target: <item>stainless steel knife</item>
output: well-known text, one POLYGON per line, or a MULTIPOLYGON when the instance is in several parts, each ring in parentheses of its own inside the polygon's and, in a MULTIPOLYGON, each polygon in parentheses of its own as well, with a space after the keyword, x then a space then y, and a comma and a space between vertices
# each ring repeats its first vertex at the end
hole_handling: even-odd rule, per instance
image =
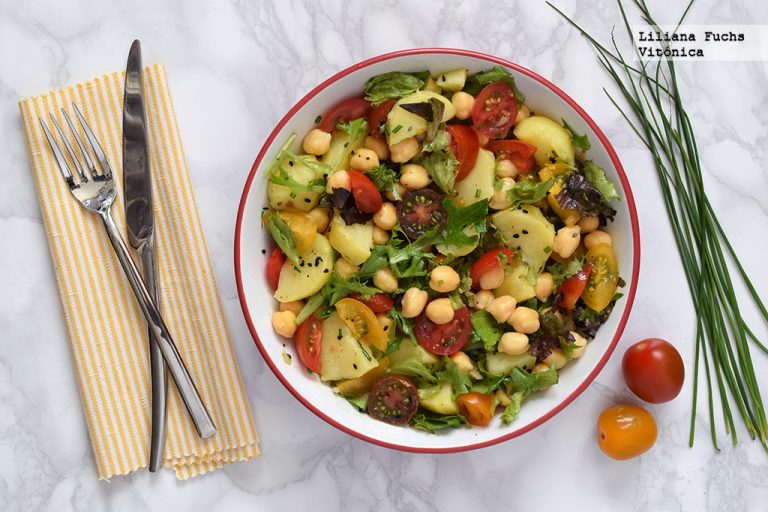
MULTIPOLYGON (((138 252, 144 280, 155 302, 159 305, 156 281, 153 238, 154 232, 154 221, 152 207, 152 195, 151 172, 147 139, 147 128, 143 86, 141 49, 139 40, 135 40, 131 47, 126 67, 123 121, 123 171, 124 199, 129 243, 138 252)), ((151 369, 152 415, 149 470, 153 472, 162 467, 165 438, 167 391, 167 374, 162 354, 150 331, 150 365, 151 369)), ((213 435, 216 429, 196 390, 192 393, 186 393, 181 389, 184 400, 200 436, 205 438, 213 435), (198 398, 188 402, 187 396, 193 396, 198 398)))

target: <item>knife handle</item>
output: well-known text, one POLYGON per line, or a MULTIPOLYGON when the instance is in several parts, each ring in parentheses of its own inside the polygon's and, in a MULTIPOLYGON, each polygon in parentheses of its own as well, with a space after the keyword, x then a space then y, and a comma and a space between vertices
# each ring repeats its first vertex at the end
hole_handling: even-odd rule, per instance
POLYGON ((216 432, 216 428, 184 363, 136 265, 131 258, 124 240, 120 234, 109 209, 104 209, 99 211, 112 245, 137 299, 151 331, 160 349, 185 405, 193 421, 199 436, 205 439, 213 436, 216 432))

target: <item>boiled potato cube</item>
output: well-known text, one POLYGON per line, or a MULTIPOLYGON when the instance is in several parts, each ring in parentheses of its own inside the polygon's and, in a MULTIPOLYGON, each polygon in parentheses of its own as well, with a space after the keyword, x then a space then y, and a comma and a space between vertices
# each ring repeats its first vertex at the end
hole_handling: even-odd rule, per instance
POLYGON ((458 407, 456 402, 453 398, 453 390, 451 384, 445 381, 436 393, 424 398, 420 398, 420 405, 427 409, 440 414, 458 414, 458 407))
POLYGON ((336 129, 332 133, 332 137, 329 151, 322 157, 322 162, 330 166, 329 175, 340 169, 349 169, 349 163, 352 151, 358 149, 363 145, 365 138, 368 133, 367 123, 365 123, 360 133, 355 139, 350 141, 350 136, 345 131, 336 129))
POLYGON ((536 147, 534 158, 539 166, 544 166, 555 161, 559 161, 573 165, 575 156, 575 150, 570 135, 566 129, 554 120, 543 116, 531 116, 518 123, 514 130, 514 135, 520 140, 536 147))
POLYGON ((433 354, 429 352, 419 344, 412 342, 407 336, 401 343, 400 347, 389 356, 390 361, 393 365, 396 363, 412 357, 417 357, 423 364, 428 365, 434 364, 438 362, 438 358, 433 354))
POLYGON ((388 114, 386 123, 388 143, 390 146, 409 138, 426 132, 427 126, 427 121, 423 118, 402 108, 400 105, 427 102, 433 98, 437 99, 443 103, 445 107, 441 122, 445 122, 451 119, 455 116, 455 109, 449 100, 443 96, 434 92, 423 90, 414 93, 399 100, 388 114))
POLYGON ((467 69, 461 68, 441 73, 437 79, 437 85, 443 89, 449 91, 459 91, 463 89, 467 78, 467 69))
POLYGON ((529 300, 535 296, 535 291, 534 286, 529 278, 530 267, 518 258, 514 258, 512 263, 505 271, 505 278, 501 286, 493 290, 495 296, 510 295, 519 303, 529 300))
POLYGON ((368 345, 354 337, 350 330, 335 311, 323 323, 322 343, 320 351, 321 379, 325 381, 333 381, 345 379, 353 379, 361 376, 378 366, 378 362, 372 355, 372 351, 368 345))
POLYGON ((371 254, 373 247, 373 222, 346 224, 337 209, 330 223, 329 232, 330 242, 334 249, 356 266, 365 262, 371 254))
POLYGON ((486 199, 490 200, 494 193, 495 169, 495 159, 493 153, 484 149, 480 149, 475 166, 465 178, 455 184, 456 197, 460 205, 465 206, 486 199))
POLYGON ((522 206, 501 211, 492 215, 491 220, 503 243, 515 252, 521 254, 523 262, 531 266, 537 273, 541 271, 549 257, 554 245, 555 232, 554 227, 544 216, 540 209, 531 205, 522 205, 522 206))
POLYGON ((280 273, 279 284, 274 296, 279 302, 289 302, 303 299, 312 295, 321 289, 330 278, 334 263, 334 254, 331 245, 326 237, 317 233, 309 250, 300 254, 299 264, 295 265, 289 259, 284 263, 280 273))
POLYGON ((528 352, 520 355, 511 355, 504 353, 497 353, 489 354, 486 358, 486 366, 487 370, 490 375, 507 375, 515 368, 532 369, 536 363, 536 358, 528 352))
MULTIPOLYGON (((274 183, 270 181, 267 186, 267 191, 270 209, 281 210, 293 208, 302 211, 307 212, 314 208, 318 203, 320 195, 318 193, 309 191, 302 191, 296 192, 292 198, 292 190, 285 186, 274 183)), ((308 185, 311 181, 323 177, 317 175, 316 172, 297 162, 291 167, 288 159, 284 159, 280 165, 288 174, 295 181, 303 185, 308 185)))

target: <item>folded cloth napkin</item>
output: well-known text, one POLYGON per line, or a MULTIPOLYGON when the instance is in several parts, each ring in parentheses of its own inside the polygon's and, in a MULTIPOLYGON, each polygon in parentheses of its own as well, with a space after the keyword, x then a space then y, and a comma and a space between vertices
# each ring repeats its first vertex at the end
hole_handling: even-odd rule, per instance
MULTIPOLYGON (((142 314, 97 216, 87 212, 72 198, 58 170, 37 118, 47 119, 49 112, 59 117, 60 106, 70 111, 70 102, 79 106, 103 147, 114 172, 118 192, 113 214, 125 234, 122 194, 122 114, 124 73, 117 72, 19 102, 41 210, 47 233, 77 377, 99 478, 106 479, 114 475, 125 475, 148 464, 151 402, 147 332, 142 314)), ((229 462, 243 460, 259 455, 257 435, 229 337, 187 167, 163 64, 145 67, 145 98, 149 129, 148 139, 153 175, 156 261, 162 314, 219 431, 210 440, 199 439, 172 380, 169 385, 167 440, 164 464, 173 468, 181 480, 219 468, 229 462)))

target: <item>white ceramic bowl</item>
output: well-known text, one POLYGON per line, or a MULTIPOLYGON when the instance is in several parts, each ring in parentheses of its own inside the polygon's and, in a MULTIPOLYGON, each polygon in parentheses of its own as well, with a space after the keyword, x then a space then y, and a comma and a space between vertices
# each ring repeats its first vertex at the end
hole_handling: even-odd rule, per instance
POLYGON ((627 321, 635 293, 639 269, 639 234, 636 210, 629 184, 615 152, 594 121, 566 94, 550 82, 525 68, 498 58, 469 51, 449 49, 414 49, 387 54, 367 60, 341 71, 312 90, 285 115, 272 132, 258 155, 245 184, 238 213, 235 240, 235 269, 240 302, 250 331, 267 364, 291 393, 309 409, 332 425, 356 437, 390 448, 416 452, 453 452, 483 447, 521 435, 548 420, 572 401, 591 383, 610 357, 627 321), (373 419, 359 412, 344 399, 335 395, 329 387, 307 373, 299 362, 292 344, 278 338, 271 326, 271 314, 276 306, 264 276, 267 257, 262 251, 271 247, 269 235, 261 226, 261 210, 268 204, 263 170, 290 134, 296 132, 300 138, 313 126, 316 116, 340 100, 361 95, 365 81, 372 76, 392 71, 419 71, 427 69, 434 73, 464 67, 471 73, 488 69, 498 64, 512 73, 531 110, 558 120, 564 118, 580 133, 586 133, 593 146, 587 155, 605 170, 608 177, 621 187, 622 200, 615 205, 618 215, 609 229, 619 261, 620 273, 628 283, 610 318, 587 348, 584 355, 561 371, 559 383, 527 400, 513 424, 504 427, 497 416, 488 428, 453 429, 433 434, 406 427, 393 426, 373 419), (293 364, 287 364, 283 356, 284 351, 292 356, 293 364))

